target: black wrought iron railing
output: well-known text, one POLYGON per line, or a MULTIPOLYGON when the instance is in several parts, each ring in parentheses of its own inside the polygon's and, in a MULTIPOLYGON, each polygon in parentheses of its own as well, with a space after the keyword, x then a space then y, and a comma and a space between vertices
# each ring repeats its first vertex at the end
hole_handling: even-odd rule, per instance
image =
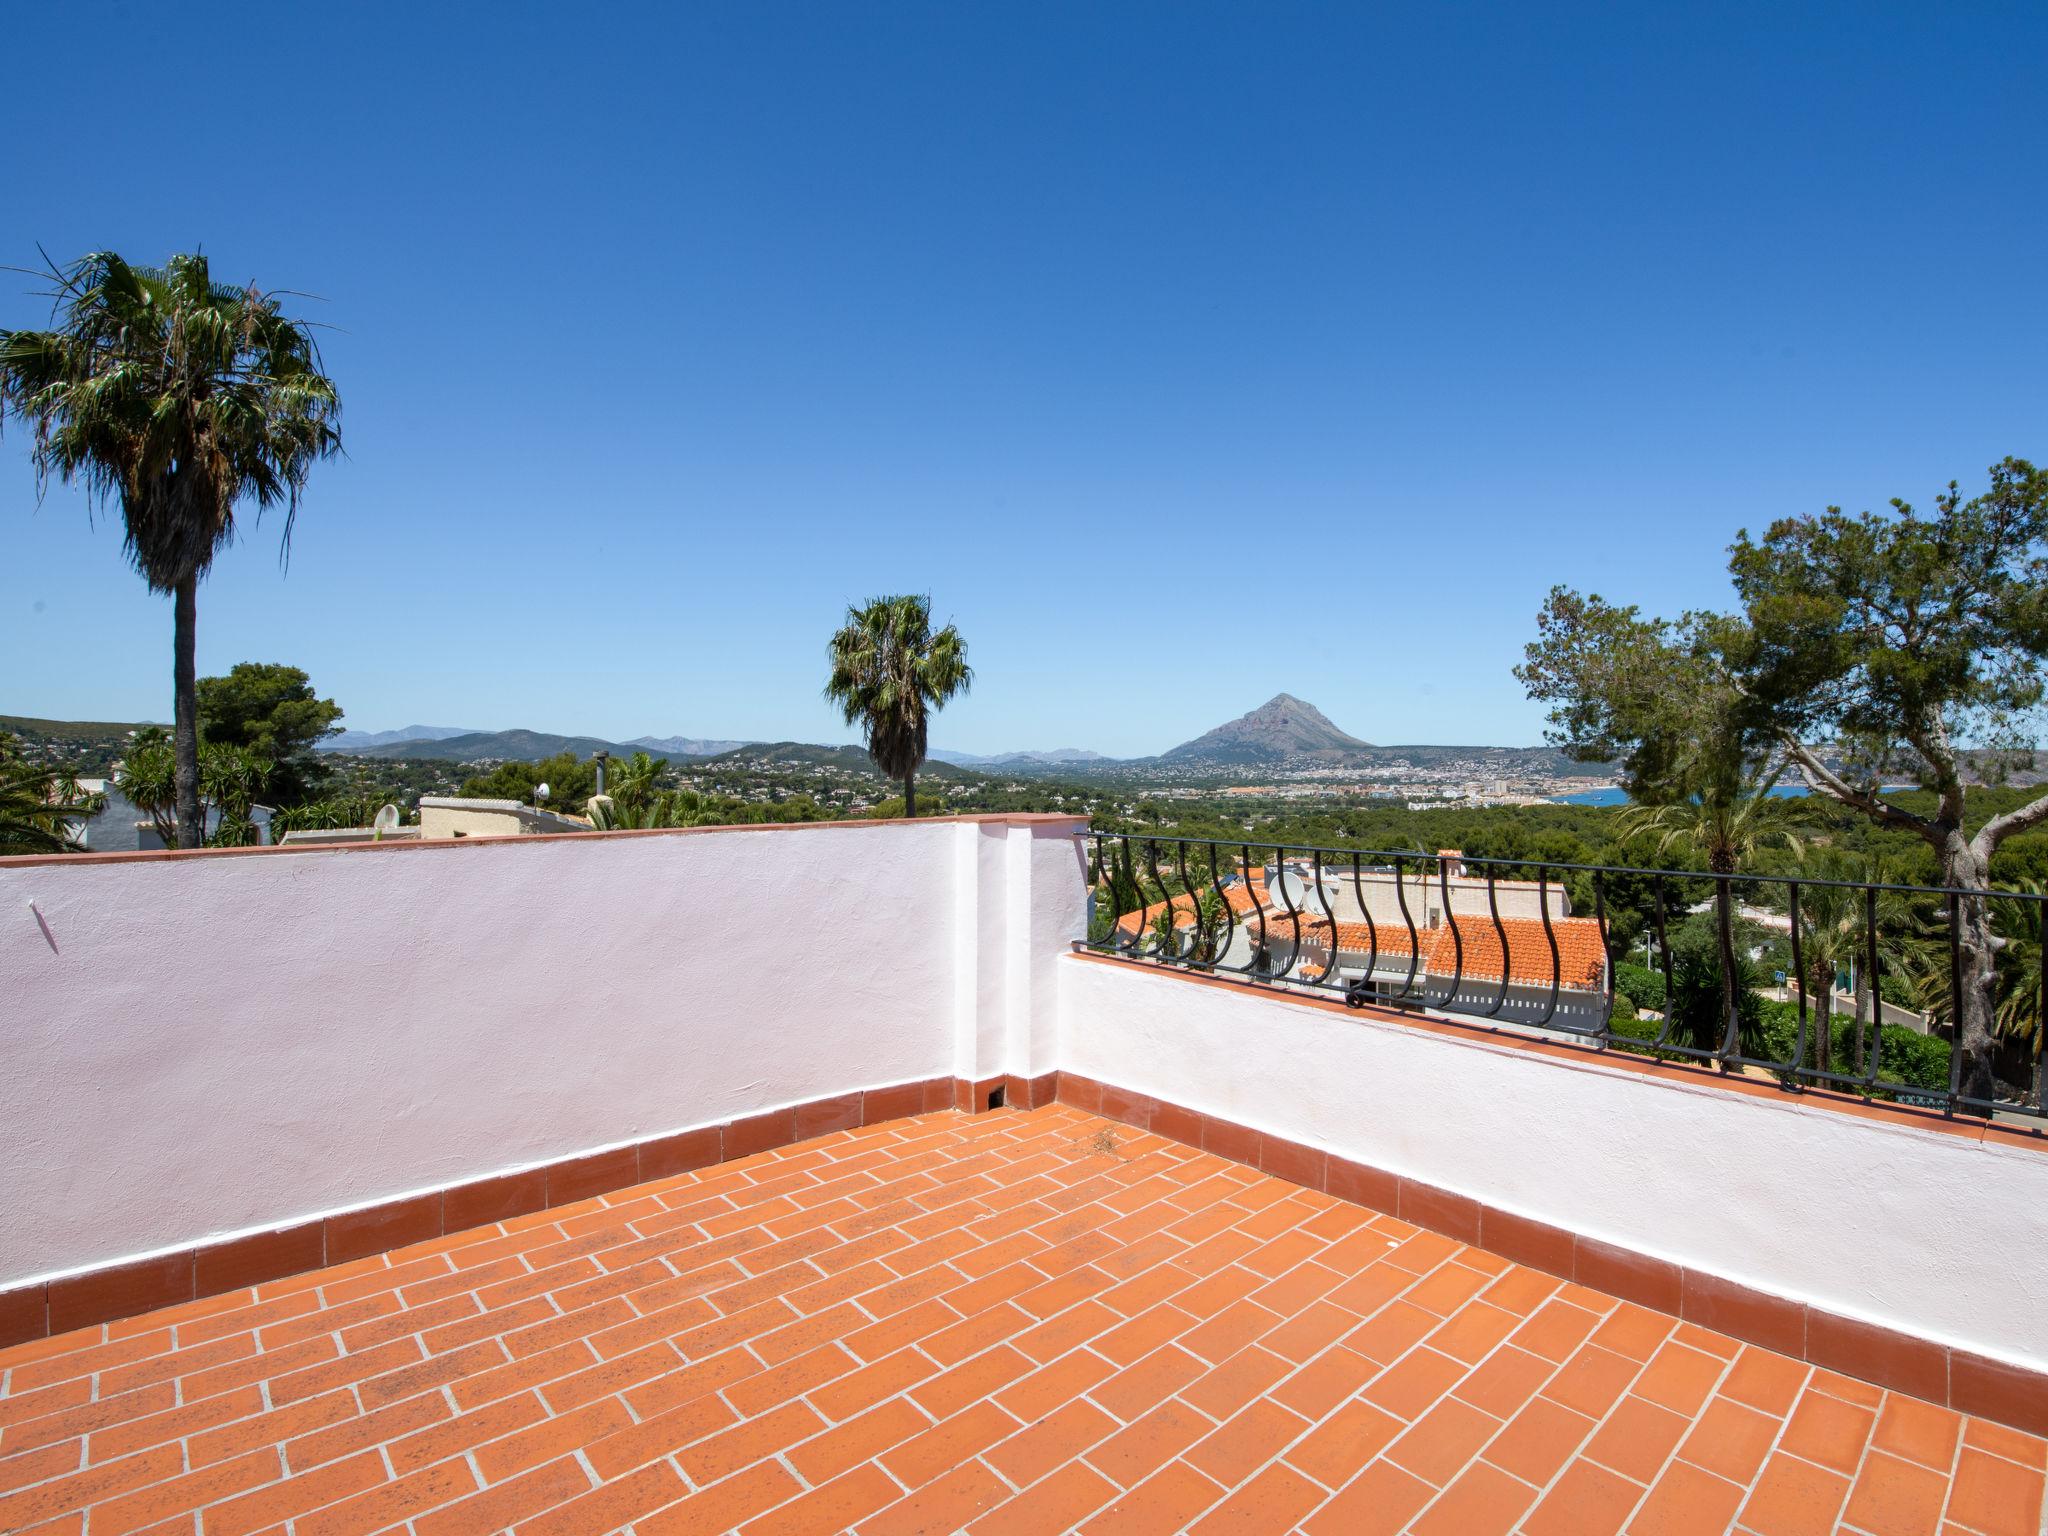
POLYGON ((1973 891, 1801 875, 1732 875, 1619 866, 1094 832, 1086 834, 1091 892, 1090 951, 1372 1006, 1423 1010, 1575 1045, 1705 1063, 1775 1078, 1785 1088, 1822 1087, 1954 1113, 2048 1116, 2042 1092, 2048 1047, 2048 897, 2029 891, 1973 891))

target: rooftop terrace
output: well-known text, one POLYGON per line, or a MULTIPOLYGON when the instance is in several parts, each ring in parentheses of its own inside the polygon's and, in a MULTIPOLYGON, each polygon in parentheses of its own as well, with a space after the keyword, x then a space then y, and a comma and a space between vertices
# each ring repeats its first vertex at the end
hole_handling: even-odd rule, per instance
POLYGON ((412 842, 321 850, 0 861, 0 1047, 0 1167, 0 1530, 245 1532, 1138 1531, 1949 1533, 2041 1536, 2048 1435, 2048 1145, 2035 1130, 1620 1054, 1446 1016, 1294 995, 1077 947, 1086 929, 1087 865, 1071 819, 1001 817, 884 825, 412 842))
POLYGON ((1896 1531, 2038 1533, 2048 1442, 1758 1348, 1172 1140, 1058 1106, 966 1117, 950 1111, 879 1123, 0 1353, 0 1529, 143 1530, 346 1532, 633 1532, 1232 1531, 1528 1533, 1896 1531))

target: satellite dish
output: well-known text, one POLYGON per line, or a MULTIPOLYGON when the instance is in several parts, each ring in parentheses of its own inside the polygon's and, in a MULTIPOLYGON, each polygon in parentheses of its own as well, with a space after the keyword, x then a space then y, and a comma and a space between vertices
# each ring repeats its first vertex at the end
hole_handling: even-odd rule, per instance
POLYGON ((376 813, 373 823, 374 828, 379 834, 395 831, 400 825, 400 812, 394 804, 386 804, 376 813))
POLYGON ((545 782, 541 782, 534 791, 536 803, 546 800, 550 794, 550 786, 545 782))

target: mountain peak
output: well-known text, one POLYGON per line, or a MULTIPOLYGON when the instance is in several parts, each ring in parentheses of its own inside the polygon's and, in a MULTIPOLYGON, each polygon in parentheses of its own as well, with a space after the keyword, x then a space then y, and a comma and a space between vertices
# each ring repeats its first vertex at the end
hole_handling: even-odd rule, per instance
POLYGON ((1305 754, 1336 756, 1370 748, 1370 744, 1339 729, 1315 706, 1284 691, 1252 711, 1164 754, 1166 759, 1191 759, 1235 763, 1268 762, 1305 754))

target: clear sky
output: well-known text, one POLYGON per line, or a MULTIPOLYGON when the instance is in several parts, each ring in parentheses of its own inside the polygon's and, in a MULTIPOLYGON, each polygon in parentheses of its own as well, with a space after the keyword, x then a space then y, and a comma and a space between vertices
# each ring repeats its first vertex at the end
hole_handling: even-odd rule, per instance
MULTIPOLYGON (((347 458, 315 472, 286 574, 268 526, 226 553, 200 592, 201 673, 249 658, 302 664, 364 730, 427 723, 587 732, 845 740, 820 696, 825 638, 851 599, 921 589, 967 636, 978 683, 934 728, 944 746, 1157 752, 1285 689, 1371 741, 1534 743, 1542 721, 1510 676, 1546 587, 1561 580, 1664 610, 1721 601, 1733 531, 1834 503, 1921 502, 2007 453, 2048 456, 2048 115, 2039 86, 2048 6, 1310 6, 1238 5, 206 6, 9 6, 0 262, 112 247, 139 261, 203 245, 221 277, 308 291, 345 404, 347 458)), ((118 529, 58 488, 37 508, 24 431, 0 439, 0 712, 75 718, 169 718, 171 613, 123 562, 118 529)), ((0 273, 0 324, 43 324, 29 279, 0 273)))

